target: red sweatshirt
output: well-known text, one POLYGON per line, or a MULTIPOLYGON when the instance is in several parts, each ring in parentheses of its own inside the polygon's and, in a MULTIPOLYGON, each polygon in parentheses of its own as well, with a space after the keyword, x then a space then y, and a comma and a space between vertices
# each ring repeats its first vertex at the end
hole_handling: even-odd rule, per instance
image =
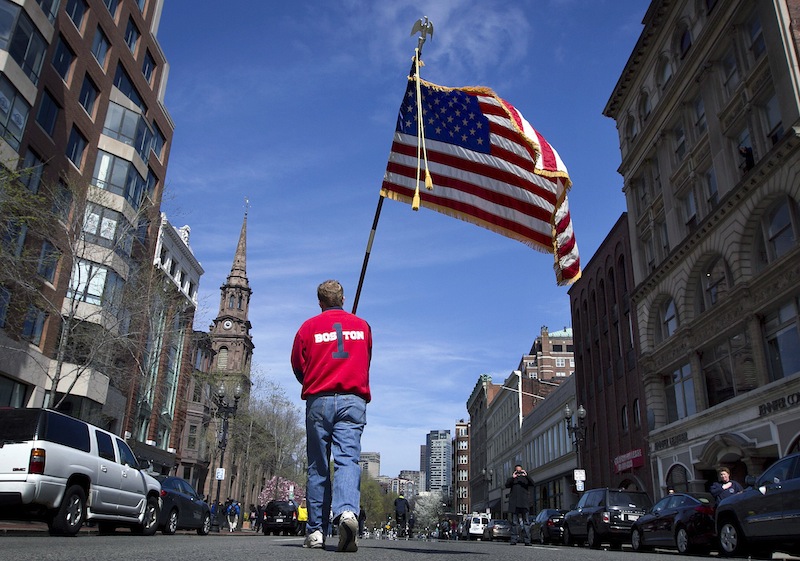
POLYGON ((372 337, 370 325, 362 319, 339 308, 330 308, 304 322, 295 336, 291 357, 291 364, 296 377, 302 384, 302 399, 323 393, 342 393, 359 395, 369 402, 371 398, 369 386, 369 370, 372 348, 372 337))

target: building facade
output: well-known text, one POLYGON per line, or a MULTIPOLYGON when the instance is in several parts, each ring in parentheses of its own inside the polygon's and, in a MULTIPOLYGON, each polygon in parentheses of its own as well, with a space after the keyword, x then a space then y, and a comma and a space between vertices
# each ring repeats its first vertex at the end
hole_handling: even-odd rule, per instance
POLYGON ((559 381, 571 375, 575 369, 575 364, 573 348, 573 328, 566 327, 561 331, 550 332, 547 326, 542 326, 540 334, 535 340, 528 355, 523 356, 519 369, 528 377, 548 381, 559 381))
POLYGON ((362 472, 366 474, 370 477, 377 480, 380 475, 380 452, 361 452, 359 462, 362 472))
MULTIPOLYGON (((182 347, 176 338, 186 338, 186 314, 180 327, 165 323, 161 335, 149 331, 152 315, 171 320, 176 316, 154 296, 163 280, 151 265, 159 260, 155 250, 161 229, 160 208, 174 125, 163 103, 169 66, 156 39, 163 1, 114 1, 88 0, 34 1, 1 0, 0 65, 0 161, 8 170, 25 170, 20 180, 29 193, 42 197, 55 214, 49 229, 7 229, 4 242, 19 249, 19 254, 39 256, 32 276, 37 294, 32 298, 4 265, 0 287, 0 382, 5 406, 54 406, 157 450, 175 448, 177 412, 174 402, 182 347), (172 341, 155 354, 148 345, 168 331, 172 341), (133 382, 144 377, 144 385, 133 382)), ((196 278, 187 299, 195 299, 196 278)))
POLYGON ((430 431, 426 437, 427 458, 426 491, 440 491, 444 497, 452 497, 452 446, 450 429, 430 431))
POLYGON ((627 213, 623 213, 582 271, 582 276, 569 290, 575 336, 576 386, 577 403, 587 411, 585 441, 582 451, 581 465, 586 471, 586 484, 588 488, 604 486, 645 490, 654 498, 661 496, 661 489, 653 487, 648 456, 648 435, 644 391, 637 359, 636 336, 638 332, 631 300, 633 281, 627 213))
POLYGON ((800 3, 793 1, 682 1, 652 1, 644 19, 644 28, 603 112, 615 121, 619 134, 631 246, 633 281, 631 300, 638 329, 639 367, 643 381, 654 487, 658 490, 705 490, 720 466, 731 467, 734 480, 760 473, 766 465, 798 448, 800 433, 800 353, 800 177, 798 30, 800 3))
POLYGON ((472 512, 469 491, 470 484, 469 480, 470 468, 470 451, 469 422, 462 419, 455 423, 455 434, 452 445, 453 455, 453 473, 452 477, 453 483, 453 511, 458 514, 464 514, 472 512))

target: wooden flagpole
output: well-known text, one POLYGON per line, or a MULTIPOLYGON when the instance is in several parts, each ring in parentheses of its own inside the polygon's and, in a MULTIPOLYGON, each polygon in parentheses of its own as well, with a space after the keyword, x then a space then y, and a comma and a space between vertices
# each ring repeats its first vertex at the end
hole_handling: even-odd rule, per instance
MULTIPOLYGON (((382 207, 384 196, 380 195, 367 245, 360 275, 353 303, 352 313, 356 314, 362 288, 371 251, 382 207)), ((410 34, 413 35, 419 31, 418 45, 412 65, 411 76, 415 75, 415 69, 420 60, 422 48, 429 34, 432 39, 433 33, 433 25, 426 15, 423 19, 416 21, 410 34)))

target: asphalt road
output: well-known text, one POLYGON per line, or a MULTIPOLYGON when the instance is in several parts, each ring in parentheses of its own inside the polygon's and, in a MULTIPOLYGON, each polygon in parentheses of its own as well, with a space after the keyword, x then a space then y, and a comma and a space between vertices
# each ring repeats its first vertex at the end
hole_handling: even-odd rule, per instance
MULTIPOLYGON (((200 536, 186 532, 167 537, 160 533, 151 537, 134 536, 121 529, 116 535, 104 536, 83 532, 74 538, 52 537, 43 532, 12 532, 0 533, 0 559, 19 561, 167 561, 177 559, 195 561, 243 560, 312 561, 349 558, 373 561, 495 561, 576 561, 608 561, 622 559, 633 561, 668 561, 672 559, 714 559, 714 557, 684 557, 668 552, 644 553, 637 554, 626 548, 622 551, 592 550, 585 548, 557 546, 511 546, 506 542, 388 540, 360 539, 358 553, 335 553, 337 538, 330 538, 325 550, 311 550, 302 548, 302 538, 295 537, 264 536, 248 531, 200 536)), ((775 559, 787 559, 782 555, 776 555, 775 559)))

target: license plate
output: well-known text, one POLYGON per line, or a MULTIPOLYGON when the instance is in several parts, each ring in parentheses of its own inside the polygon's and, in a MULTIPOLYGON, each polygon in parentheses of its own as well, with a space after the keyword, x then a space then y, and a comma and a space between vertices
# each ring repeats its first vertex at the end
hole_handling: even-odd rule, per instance
POLYGON ((639 517, 639 515, 637 514, 628 514, 627 516, 627 520, 630 521, 636 521, 639 517))
POLYGON ((284 522, 284 519, 282 518, 276 518, 275 521, 276 523, 280 523, 284 522))

